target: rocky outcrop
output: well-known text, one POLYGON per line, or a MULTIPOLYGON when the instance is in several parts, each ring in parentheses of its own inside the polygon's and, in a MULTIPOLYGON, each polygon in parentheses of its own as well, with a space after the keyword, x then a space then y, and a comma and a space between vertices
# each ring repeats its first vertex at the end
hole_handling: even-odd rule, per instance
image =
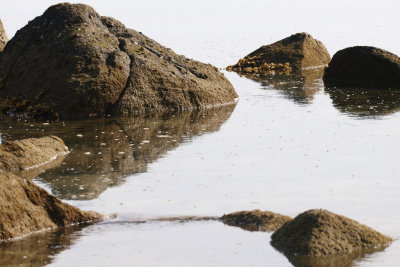
POLYGON ((10 171, 14 173, 25 170, 33 169, 50 162, 60 156, 62 156, 68 153, 68 149, 60 138, 53 136, 47 136, 49 137, 33 138, 15 141, 4 141, 0 146, 0 170, 6 171, 10 171))
POLYGON ((330 59, 330 55, 324 45, 319 41, 313 38, 310 34, 304 33, 298 33, 272 44, 263 46, 238 61, 238 63, 232 66, 228 66, 227 69, 241 73, 255 73, 266 74, 275 73, 282 74, 297 73, 304 69, 315 67, 322 67, 329 63, 330 59))
POLYGON ((66 226, 70 224, 85 223, 101 218, 100 214, 93 212, 84 212, 61 201, 33 183, 32 181, 24 180, 9 172, 0 172, 0 241, 25 236, 32 233, 60 226, 66 226))
POLYGON ((339 51, 333 56, 331 61, 325 71, 324 76, 324 81, 326 86, 351 87, 372 87, 377 89, 384 88, 393 88, 400 89, 400 58, 396 55, 379 48, 364 46, 357 46, 344 49, 339 51))
POLYGON ((35 117, 69 118, 99 116, 106 114, 127 115, 142 113, 160 113, 173 110, 178 111, 196 108, 202 108, 234 102, 237 95, 229 81, 214 67, 178 55, 137 31, 128 29, 120 22, 112 18, 102 17, 92 8, 86 5, 63 3, 51 7, 16 33, 15 37, 11 39, 6 47, 0 60, 0 95, 3 99, 3 111, 9 114, 22 113, 35 117))
POLYGON ((99 214, 94 212, 84 212, 63 202, 43 189, 36 185, 31 181, 19 177, 19 173, 23 173, 31 178, 33 177, 24 172, 36 169, 42 170, 46 167, 54 167, 50 162, 67 153, 67 148, 61 139, 54 136, 37 138, 33 138, 17 141, 5 141, 0 147, 0 242, 6 240, 25 236, 35 232, 72 224, 86 223, 103 217, 99 214))
POLYGON ((348 218, 333 213, 326 210, 309 210, 299 215, 289 222, 285 224, 272 235, 271 244, 280 251, 289 257, 294 256, 322 256, 338 254, 349 254, 361 250, 379 249, 388 246, 392 240, 391 238, 381 234, 368 227, 348 218))
POLYGON ((267 211, 254 210, 252 211, 243 211, 226 214, 221 217, 222 222, 229 225, 233 226, 237 226, 250 231, 264 231, 268 232, 275 231, 281 227, 285 223, 292 220, 292 218, 287 216, 267 211))
POLYGON ((8 37, 5 30, 4 29, 1 19, 0 22, 0 52, 3 51, 3 50, 5 46, 8 41, 8 37))

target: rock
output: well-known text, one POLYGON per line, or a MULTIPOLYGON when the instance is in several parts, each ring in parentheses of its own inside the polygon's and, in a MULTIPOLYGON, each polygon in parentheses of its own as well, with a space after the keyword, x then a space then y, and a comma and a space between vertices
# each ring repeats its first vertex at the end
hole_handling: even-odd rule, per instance
POLYGON ((339 51, 333 56, 331 61, 325 71, 324 76, 324 81, 326 86, 361 87, 390 88, 395 88, 400 89, 400 58, 396 55, 379 48, 364 46, 357 46, 344 49, 339 51))
POLYGON ((224 223, 233 226, 237 226, 250 231, 264 231, 268 232, 275 231, 281 227, 285 223, 292 220, 292 218, 287 216, 267 211, 254 210, 252 211, 244 211, 236 212, 228 214, 222 216, 221 219, 224 223))
POLYGON ((0 170, 6 171, 10 171, 14 173, 25 170, 33 169, 50 162, 60 156, 66 155, 68 153, 68 149, 60 138, 53 136, 47 136, 49 137, 36 138, 32 138, 16 141, 4 141, 0 146, 0 170))
POLYGON ((10 40, 4 50, 0 62, 0 96, 3 100, 2 111, 11 114, 19 113, 35 117, 58 118, 76 118, 102 116, 106 114, 127 115, 142 113, 162 113, 168 111, 179 111, 196 108, 202 108, 235 102, 237 95, 229 81, 214 67, 178 55, 139 32, 127 28, 120 22, 112 18, 102 17, 91 7, 81 4, 62 3, 52 6, 46 10, 42 16, 37 17, 16 33, 15 37, 10 40))
POLYGON ((3 50, 5 46, 8 41, 8 37, 5 30, 4 29, 1 19, 0 22, 0 52, 3 51, 3 50))
POLYGON ((87 223, 97 219, 102 218, 100 214, 93 212, 84 212, 63 202, 50 194, 30 181, 24 180, 9 172, 0 172, 0 241, 26 236, 35 232, 72 224, 83 223, 87 223))
POLYGON ((229 66, 226 69, 242 73, 261 73, 265 74, 272 73, 284 74, 293 73, 297 73, 304 69, 315 67, 322 67, 329 63, 330 59, 330 55, 324 45, 319 41, 313 38, 310 34, 304 33, 298 33, 272 44, 263 46, 238 61, 237 65, 229 66))
POLYGON ((299 215, 289 222, 285 224, 272 235, 271 244, 280 251, 289 257, 294 256, 322 256, 338 254, 347 254, 366 249, 377 249, 385 247, 391 243, 392 239, 375 231, 372 229, 346 217, 335 214, 326 210, 309 210, 299 215))

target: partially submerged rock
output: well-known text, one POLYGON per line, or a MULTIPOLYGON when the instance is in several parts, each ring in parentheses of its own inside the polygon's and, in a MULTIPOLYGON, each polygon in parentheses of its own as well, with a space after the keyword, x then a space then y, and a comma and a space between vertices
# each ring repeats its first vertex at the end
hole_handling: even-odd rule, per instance
POLYGON ((284 224, 292 220, 292 218, 287 216, 267 211, 254 210, 252 211, 241 211, 223 215, 221 219, 224 223, 233 226, 237 226, 250 231, 264 231, 268 232, 275 231, 280 228, 284 224))
POLYGON ((299 215, 289 222, 285 224, 273 234, 271 244, 280 251, 289 257, 294 256, 322 256, 338 254, 346 254, 365 249, 378 249, 388 246, 392 240, 391 238, 381 234, 368 227, 348 218, 333 213, 326 210, 309 210, 299 215))
POLYGON ((4 29, 1 19, 0 22, 0 52, 3 51, 3 50, 5 46, 8 41, 8 37, 5 30, 4 29))
POLYGON ((272 44, 263 46, 238 61, 238 63, 232 66, 228 66, 227 69, 241 73, 260 73, 267 74, 272 72, 282 74, 297 73, 304 69, 312 67, 323 67, 330 62, 330 56, 324 45, 319 41, 313 38, 310 34, 304 33, 298 33, 272 44))
POLYGON ((60 156, 62 156, 68 153, 68 149, 62 140, 55 136, 47 136, 49 137, 36 138, 32 138, 15 141, 4 141, 0 146, 0 170, 9 171, 15 173, 26 170, 33 169, 50 162, 60 156))
POLYGON ((139 32, 127 28, 120 22, 112 18, 102 17, 91 7, 81 4, 62 3, 51 7, 42 15, 31 21, 10 40, 2 54, 0 61, 0 96, 3 100, 3 112, 10 114, 21 113, 36 117, 69 118, 99 116, 106 114, 127 115, 142 113, 160 113, 173 110, 178 111, 197 108, 202 108, 234 102, 237 95, 229 81, 212 65, 201 63, 176 54, 139 32))
POLYGON ((400 89, 400 58, 396 55, 379 48, 364 46, 357 46, 355 47, 350 47, 339 51, 333 56, 331 61, 325 71, 324 76, 324 81, 326 86, 365 87, 372 87, 377 89, 382 88, 393 88, 400 89))
POLYGON ((63 202, 36 185, 31 181, 24 180, 9 172, 0 172, 0 241, 26 236, 35 232, 72 224, 87 223, 102 217, 100 214, 93 212, 84 212, 63 202))

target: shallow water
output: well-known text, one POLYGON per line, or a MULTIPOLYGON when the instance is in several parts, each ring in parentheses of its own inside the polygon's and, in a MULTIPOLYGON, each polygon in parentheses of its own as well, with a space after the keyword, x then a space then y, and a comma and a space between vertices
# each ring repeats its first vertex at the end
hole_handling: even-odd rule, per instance
MULTIPOLYGON (((225 73, 241 97, 236 106, 159 118, 113 118, 76 122, 52 123, 0 120, 0 131, 2 140, 56 134, 65 140, 71 152, 58 167, 38 175, 35 181, 64 200, 83 209, 94 210, 113 216, 105 222, 83 228, 37 235, 14 243, 0 246, 0 266, 43 266, 50 262, 55 266, 70 266, 78 261, 80 266, 136 265, 141 266, 292 266, 289 260, 269 245, 270 233, 251 232, 225 225, 218 221, 165 221, 158 218, 181 216, 218 216, 232 211, 256 209, 269 210, 292 216, 312 208, 324 208, 357 220, 396 239, 400 238, 399 183, 400 166, 395 156, 400 147, 399 92, 330 89, 324 88, 319 70, 312 70, 298 76, 242 77, 235 73, 225 73)), ((299 31, 307 31, 324 42, 331 53, 350 45, 363 44, 375 45, 399 54, 397 33, 399 4, 394 1, 369 1, 339 2, 329 5, 315 1, 293 2, 254 1, 253 5, 237 1, 204 2, 189 5, 182 1, 130 3, 127 8, 99 1, 80 1, 93 4, 101 13, 117 17, 130 26, 185 55, 223 67, 233 63, 262 44, 269 43, 299 31)), ((396 240, 388 249, 362 257, 358 254, 346 264, 357 266, 398 266, 400 262, 400 245, 396 240)), ((49 3, 42 1, 30 11, 20 10, 21 16, 28 19, 40 14, 49 3)), ((12 20, 0 13, 6 27, 12 20)))

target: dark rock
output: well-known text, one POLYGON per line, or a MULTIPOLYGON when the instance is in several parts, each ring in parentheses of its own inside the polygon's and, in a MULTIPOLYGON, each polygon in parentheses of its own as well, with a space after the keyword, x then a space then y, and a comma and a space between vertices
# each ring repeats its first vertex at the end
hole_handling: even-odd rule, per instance
POLYGON ((330 55, 324 45, 319 41, 313 38, 310 34, 304 33, 298 33, 272 44, 263 46, 238 61, 237 65, 229 66, 226 69, 242 73, 264 73, 262 74, 275 73, 282 74, 297 73, 304 69, 315 67, 322 67, 329 63, 330 59, 330 55))
POLYGON ((1 19, 0 22, 0 52, 3 51, 3 50, 5 46, 8 41, 8 37, 5 30, 4 29, 1 19))
POLYGON ((370 87, 378 89, 383 88, 393 88, 400 89, 400 58, 396 55, 379 48, 364 46, 357 46, 344 49, 339 51, 333 56, 331 61, 325 71, 324 76, 324 81, 326 86, 365 87, 370 87))
POLYGON ((224 223, 233 226, 237 226, 250 231, 264 231, 268 232, 275 231, 281 227, 285 223, 292 220, 292 218, 287 216, 267 211, 254 210, 252 211, 246 211, 236 212, 228 214, 222 216, 221 219, 224 223))
POLYGON ((0 61, 0 96, 3 100, 2 111, 9 114, 22 113, 33 117, 72 118, 99 116, 106 114, 127 115, 142 113, 160 113, 173 110, 178 111, 196 108, 202 108, 234 102, 237 95, 229 81, 214 67, 178 55, 142 34, 127 28, 120 22, 112 18, 102 17, 92 8, 86 5, 64 3, 49 7, 42 16, 37 17, 16 33, 15 37, 10 40, 3 52, 0 61))
POLYGON ((325 210, 309 210, 299 215, 289 222, 285 224, 272 235, 271 244, 280 251, 289 257, 296 256, 322 256, 338 254, 347 254, 362 250, 366 250, 383 248, 387 246, 392 242, 391 238, 381 234, 368 227, 348 218, 330 212, 325 210))

